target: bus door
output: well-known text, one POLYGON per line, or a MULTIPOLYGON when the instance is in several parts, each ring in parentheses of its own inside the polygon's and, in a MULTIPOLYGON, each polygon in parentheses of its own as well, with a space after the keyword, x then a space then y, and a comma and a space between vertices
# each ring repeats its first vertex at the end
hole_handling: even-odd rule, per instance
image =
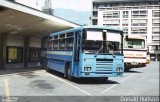
POLYGON ((76 31, 75 34, 75 39, 74 52, 74 62, 79 62, 79 58, 80 46, 80 37, 81 31, 76 31))
POLYGON ((81 31, 76 31, 75 34, 74 49, 74 53, 73 64, 73 73, 76 75, 78 75, 79 69, 79 60, 80 46, 80 39, 81 31))

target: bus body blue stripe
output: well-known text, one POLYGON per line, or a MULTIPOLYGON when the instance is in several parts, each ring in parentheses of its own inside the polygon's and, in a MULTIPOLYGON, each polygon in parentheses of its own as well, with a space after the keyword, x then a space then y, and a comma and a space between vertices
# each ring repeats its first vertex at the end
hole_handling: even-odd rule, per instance
POLYGON ((72 56, 62 55, 49 54, 47 56, 48 59, 52 59, 63 60, 72 61, 72 56))
POLYGON ((49 59, 48 62, 48 67, 51 69, 64 73, 65 61, 56 60, 52 59, 49 59))

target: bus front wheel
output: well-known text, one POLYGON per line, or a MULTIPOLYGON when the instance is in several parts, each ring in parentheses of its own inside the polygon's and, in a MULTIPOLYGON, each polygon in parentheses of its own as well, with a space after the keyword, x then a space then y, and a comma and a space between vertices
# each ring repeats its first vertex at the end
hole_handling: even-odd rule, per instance
POLYGON ((126 72, 130 71, 130 68, 126 67, 124 69, 125 73, 126 72))

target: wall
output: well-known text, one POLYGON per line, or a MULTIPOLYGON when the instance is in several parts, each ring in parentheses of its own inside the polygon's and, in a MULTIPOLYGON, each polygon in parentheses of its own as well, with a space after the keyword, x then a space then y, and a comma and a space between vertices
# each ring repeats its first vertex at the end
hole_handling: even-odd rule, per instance
MULTIPOLYGON (((8 63, 6 59, 6 69, 22 68, 24 67, 24 37, 20 36, 10 35, 8 35, 7 40, 7 47, 11 46, 14 47, 22 47, 23 48, 23 52, 22 57, 23 55, 23 61, 19 63, 8 63)), ((41 39, 39 38, 35 38, 31 37, 30 40, 29 44, 29 48, 36 48, 40 49, 41 47, 41 39)), ((29 60, 28 67, 31 67, 40 66, 40 63, 38 62, 30 62, 29 60)))

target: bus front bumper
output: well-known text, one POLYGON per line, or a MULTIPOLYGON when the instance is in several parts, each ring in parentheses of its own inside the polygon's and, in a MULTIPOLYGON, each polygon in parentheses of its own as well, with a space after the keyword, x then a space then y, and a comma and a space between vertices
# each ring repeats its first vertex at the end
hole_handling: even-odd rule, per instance
POLYGON ((81 77, 123 77, 123 72, 81 72, 80 78, 81 77))

